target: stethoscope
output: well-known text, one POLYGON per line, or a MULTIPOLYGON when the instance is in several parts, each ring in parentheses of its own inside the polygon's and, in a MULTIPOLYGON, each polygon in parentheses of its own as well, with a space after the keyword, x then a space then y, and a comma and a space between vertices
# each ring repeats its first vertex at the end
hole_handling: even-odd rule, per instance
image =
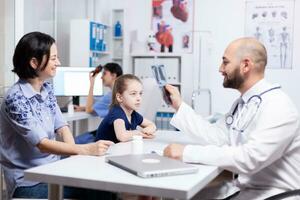
POLYGON ((239 132, 240 133, 244 132, 244 131, 249 125, 252 121, 256 114, 262 102, 262 100, 261 96, 264 94, 274 90, 282 88, 280 87, 282 86, 277 86, 269 89, 257 95, 252 95, 244 105, 240 112, 239 112, 237 117, 233 117, 238 108, 239 104, 240 103, 237 103, 231 114, 227 115, 225 119, 226 125, 234 130, 239 132))

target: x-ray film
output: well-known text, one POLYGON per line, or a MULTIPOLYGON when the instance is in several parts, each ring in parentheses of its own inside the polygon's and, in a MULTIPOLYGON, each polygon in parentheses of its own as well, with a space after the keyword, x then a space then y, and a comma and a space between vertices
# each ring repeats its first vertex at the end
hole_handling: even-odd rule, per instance
POLYGON ((165 85, 167 84, 166 75, 165 68, 164 70, 164 65, 153 65, 152 67, 152 71, 155 78, 158 84, 162 91, 164 101, 168 104, 171 104, 171 100, 169 92, 165 89, 165 85))

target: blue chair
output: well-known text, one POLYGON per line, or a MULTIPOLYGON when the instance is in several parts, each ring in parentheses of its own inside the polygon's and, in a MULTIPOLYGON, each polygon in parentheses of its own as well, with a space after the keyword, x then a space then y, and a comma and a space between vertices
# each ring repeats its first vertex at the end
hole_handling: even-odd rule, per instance
POLYGON ((78 144, 85 144, 95 142, 95 138, 97 130, 95 130, 91 132, 86 132, 82 134, 78 135, 80 136, 75 137, 75 143, 78 144))

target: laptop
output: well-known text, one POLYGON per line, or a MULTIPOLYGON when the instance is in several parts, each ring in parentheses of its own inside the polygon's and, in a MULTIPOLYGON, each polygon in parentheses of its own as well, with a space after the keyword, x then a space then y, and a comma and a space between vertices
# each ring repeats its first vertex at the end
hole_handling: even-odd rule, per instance
POLYGON ((106 162, 120 168, 125 170, 131 173, 144 178, 158 177, 176 175, 194 173, 198 172, 198 168, 192 165, 184 163, 181 161, 161 156, 155 153, 149 154, 133 154, 117 156, 112 156, 106 157, 106 162))

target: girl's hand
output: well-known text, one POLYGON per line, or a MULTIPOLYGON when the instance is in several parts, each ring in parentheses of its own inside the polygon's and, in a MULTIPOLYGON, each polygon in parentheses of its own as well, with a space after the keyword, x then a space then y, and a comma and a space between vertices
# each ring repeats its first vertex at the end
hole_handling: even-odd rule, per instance
POLYGON ((152 139, 156 136, 152 133, 145 133, 141 132, 141 136, 142 134, 143 138, 148 139, 152 139))
POLYGON ((133 135, 139 135, 143 137, 144 138, 146 138, 149 139, 154 137, 150 134, 145 133, 139 130, 133 130, 132 133, 133 131, 133 135))
POLYGON ((133 135, 139 135, 143 137, 143 138, 150 139, 154 138, 154 135, 149 133, 144 133, 143 130, 136 130, 132 131, 133 133, 133 135))
POLYGON ((148 138, 151 139, 155 137, 156 126, 155 125, 152 121, 149 120, 144 118, 142 124, 139 126, 143 129, 141 129, 142 135, 144 138, 148 138))
POLYGON ((156 127, 154 126, 155 127, 149 126, 146 127, 141 130, 141 132, 147 135, 154 135, 155 131, 156 131, 156 127))

